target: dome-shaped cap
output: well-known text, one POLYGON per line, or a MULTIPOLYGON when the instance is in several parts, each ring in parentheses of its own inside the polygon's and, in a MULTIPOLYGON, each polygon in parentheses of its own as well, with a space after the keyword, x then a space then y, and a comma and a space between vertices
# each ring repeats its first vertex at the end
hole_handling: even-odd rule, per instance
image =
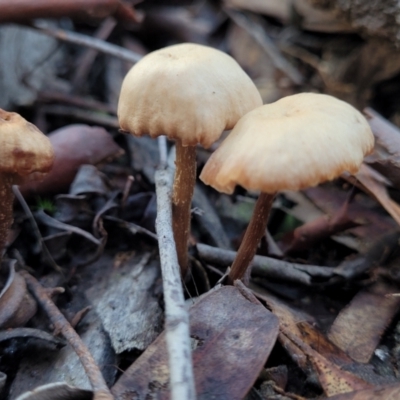
POLYGON ((0 172, 13 173, 24 176, 28 175, 34 172, 48 172, 51 168, 53 163, 54 155, 52 146, 48 138, 35 126, 27 121, 17 113, 7 111, 0 109, 0 172))
POLYGON ((197 44, 185 43, 164 48, 149 54, 132 67, 123 81, 118 107, 118 116, 121 129, 138 136, 148 134, 152 137, 166 135, 171 139, 180 139, 184 146, 200 144, 207 148, 219 138, 223 130, 232 129, 240 117, 249 111, 262 105, 262 99, 257 89, 251 80, 232 57, 218 50, 197 44))
POLYGON ((267 193, 272 193, 283 190, 297 190, 316 185, 324 181, 333 179, 345 171, 356 174, 365 155, 372 151, 374 138, 368 123, 362 114, 350 105, 331 96, 311 93, 303 93, 283 98, 275 103, 265 105, 250 112, 241 118, 227 138, 208 160, 200 176, 205 183, 222 192, 232 193, 237 183, 249 190, 260 190, 267 193))

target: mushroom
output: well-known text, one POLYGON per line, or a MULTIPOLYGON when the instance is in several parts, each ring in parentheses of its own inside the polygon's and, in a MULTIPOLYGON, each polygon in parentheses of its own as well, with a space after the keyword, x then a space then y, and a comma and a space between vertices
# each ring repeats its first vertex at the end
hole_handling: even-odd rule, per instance
POLYGON ((121 129, 137 136, 148 134, 153 138, 163 135, 176 141, 176 169, 172 196, 173 210, 173 230, 182 277, 186 276, 188 265, 187 243, 190 230, 190 210, 196 176, 196 158, 195 147, 198 143, 207 148, 218 139, 225 129, 232 129, 241 116, 262 104, 262 99, 254 84, 232 57, 218 50, 197 44, 185 43, 164 48, 148 54, 129 71, 123 82, 118 107, 118 116, 121 129))
POLYGON ((40 174, 47 173, 52 167, 54 155, 50 141, 37 127, 27 121, 17 113, 7 111, 0 109, 0 220, 0 253, 4 249, 7 239, 8 230, 13 222, 12 209, 14 196, 12 190, 12 185, 21 183, 28 176, 35 180, 40 174), (36 175, 32 173, 41 173, 36 175))
POLYGON ((253 110, 240 119, 228 137, 211 156, 202 171, 199 179, 221 192, 231 194, 237 184, 249 190, 261 190, 250 222, 230 271, 229 280, 232 282, 243 277, 256 252, 258 244, 265 232, 268 217, 276 192, 283 190, 300 190, 335 178, 345 171, 353 174, 357 172, 365 156, 373 150, 374 138, 368 123, 362 114, 350 105, 331 96, 311 93, 302 93, 283 98, 274 103, 265 105, 253 110))

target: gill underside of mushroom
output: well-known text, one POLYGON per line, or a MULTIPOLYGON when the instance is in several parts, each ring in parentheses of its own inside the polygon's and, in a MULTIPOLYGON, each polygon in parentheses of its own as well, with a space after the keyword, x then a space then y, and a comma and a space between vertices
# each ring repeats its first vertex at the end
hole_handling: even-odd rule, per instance
POLYGON ((1 260, 4 248, 7 242, 8 232, 12 224, 13 220, 13 202, 14 196, 12 190, 12 185, 14 182, 13 174, 6 173, 2 173, 0 177, 0 262, 1 260))
POLYGON ((265 233, 269 215, 276 193, 270 194, 264 193, 260 193, 259 197, 257 201, 250 221, 230 271, 228 279, 231 284, 236 280, 244 277, 249 266, 256 253, 260 241, 265 233))
POLYGON ((172 202, 173 228, 179 264, 181 271, 181 275, 184 280, 188 270, 188 240, 190 231, 191 213, 191 205, 196 179, 196 146, 183 146, 181 140, 176 140, 176 166, 173 189, 172 202))

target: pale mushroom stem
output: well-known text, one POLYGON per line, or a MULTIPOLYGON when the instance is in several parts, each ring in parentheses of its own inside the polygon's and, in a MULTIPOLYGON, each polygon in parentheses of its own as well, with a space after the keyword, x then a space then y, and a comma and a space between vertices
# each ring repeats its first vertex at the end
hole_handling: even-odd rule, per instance
POLYGON ((182 278, 185 279, 188 269, 188 240, 190 231, 191 213, 191 205, 196 179, 196 146, 183 146, 181 140, 176 140, 176 166, 173 189, 172 202, 173 229, 177 252, 182 278))
POLYGON ((269 215, 276 193, 270 194, 261 192, 257 201, 250 221, 230 271, 228 279, 231 284, 238 279, 242 279, 245 275, 250 263, 255 255, 260 241, 265 233, 269 215))
POLYGON ((14 178, 12 174, 6 173, 1 173, 0 176, 0 264, 1 262, 3 250, 7 242, 8 232, 12 224, 13 220, 13 204, 14 196, 12 190, 12 186, 14 182, 14 178))

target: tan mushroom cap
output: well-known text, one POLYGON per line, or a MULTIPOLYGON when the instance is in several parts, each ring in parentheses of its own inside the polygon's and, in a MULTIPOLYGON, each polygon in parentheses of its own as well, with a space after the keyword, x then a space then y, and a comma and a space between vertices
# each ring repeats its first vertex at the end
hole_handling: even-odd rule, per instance
POLYGON ((25 176, 35 172, 39 172, 44 173, 50 170, 53 164, 54 154, 52 146, 48 138, 35 126, 27 121, 17 113, 10 112, 0 109, 0 172, 5 173, 10 173, 25 176))
POLYGON ((216 49, 196 44, 186 43, 164 48, 149 54, 137 63, 128 73, 123 82, 118 107, 118 116, 121 129, 137 136, 148 134, 152 137, 166 135, 171 139, 181 139, 183 146, 201 144, 207 148, 220 137, 223 130, 233 128, 239 118, 249 111, 262 105, 262 99, 255 85, 232 57, 216 49))
POLYGON ((311 93, 302 93, 284 98, 274 103, 265 105, 250 112, 241 118, 227 138, 212 155, 204 167, 200 177, 205 183, 222 192, 232 193, 237 183, 249 190, 260 190, 266 193, 272 193, 283 190, 300 190, 337 177, 344 171, 356 174, 365 155, 373 150, 374 138, 368 123, 362 114, 350 105, 331 96, 311 93))

